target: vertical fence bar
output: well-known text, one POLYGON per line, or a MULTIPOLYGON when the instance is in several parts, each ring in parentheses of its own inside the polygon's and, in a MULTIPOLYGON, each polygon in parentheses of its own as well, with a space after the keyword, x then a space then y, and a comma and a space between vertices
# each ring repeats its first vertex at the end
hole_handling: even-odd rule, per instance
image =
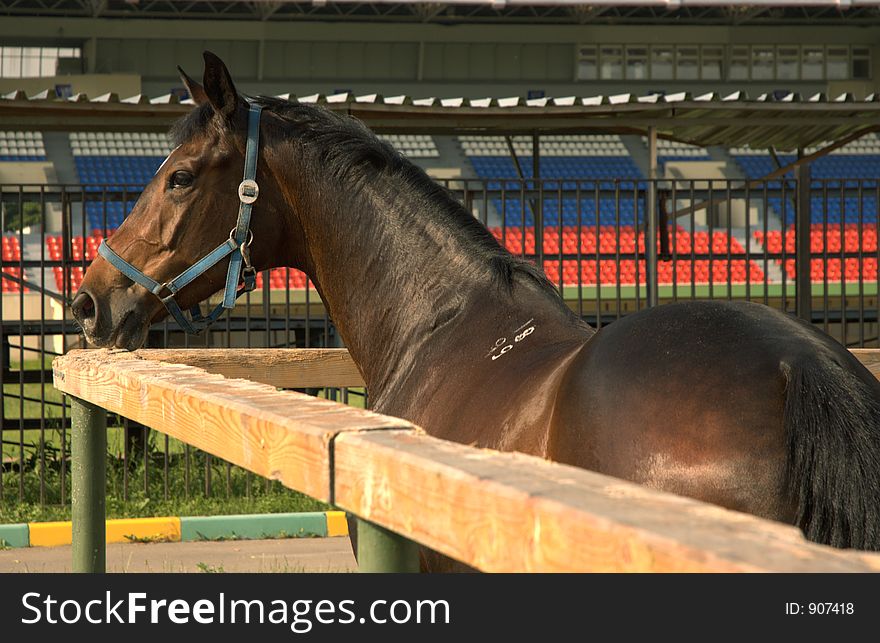
POLYGON ((46 504, 46 461, 45 456, 46 434, 45 428, 46 410, 46 332, 45 328, 46 308, 46 298, 44 294, 46 287, 45 279, 46 245, 46 207, 45 186, 40 186, 40 265, 39 269, 40 297, 39 359, 40 385, 40 428, 39 451, 40 505, 46 504))
POLYGON ((717 204, 715 204, 715 181, 709 180, 707 185, 708 189, 708 200, 711 205, 706 209, 707 239, 707 246, 706 250, 708 258, 708 299, 715 299, 714 278, 715 265, 714 242, 715 228, 717 212, 717 204))
MULTIPOLYGON (((19 377, 18 394, 19 409, 18 456, 19 473, 18 480, 19 501, 24 503, 25 495, 24 427, 25 423, 24 417, 25 413, 24 401, 25 341, 24 326, 23 322, 25 318, 24 297, 25 288, 23 284, 18 284, 19 321, 18 372, 19 377)), ((24 240, 24 195, 23 186, 19 185, 18 194, 18 204, 19 220, 17 224, 18 230, 19 253, 18 266, 18 274, 20 278, 24 278, 24 251, 25 247, 24 240)))
POLYGON ((357 543, 359 571, 365 573, 416 573, 420 572, 419 555, 419 549, 416 543, 402 536, 375 524, 358 518, 357 543))
MULTIPOLYGON (((657 249, 658 229, 657 212, 657 181, 658 177, 657 158, 657 146, 656 127, 651 126, 648 131, 649 167, 649 179, 647 189, 647 207, 645 211, 646 222, 645 229, 646 289, 647 307, 654 307, 658 305, 659 300, 658 256, 657 249)), ((638 281, 635 286, 638 288, 638 281)))
MULTIPOLYGON (((8 335, 5 331, 2 301, 0 301, 0 398, 2 398, 2 393, 6 390, 4 373, 9 367, 8 335)), ((5 456, 3 442, 4 432, 6 428, 5 415, 5 403, 0 399, 0 462, 5 456)), ((6 230, 6 210, 5 203, 0 199, 0 231, 6 230)), ((0 465, 0 501, 5 500, 4 479, 4 470, 0 465)), ((0 267, 5 268, 6 264, 5 258, 0 253, 0 267)), ((0 297, 2 297, 2 279, 0 279, 0 297)), ((0 188, 0 198, 3 198, 3 190, 0 188)))
MULTIPOLYGON (((672 269, 672 298, 674 302, 678 302, 679 278, 678 271, 679 263, 678 250, 680 234, 677 218, 673 216, 670 221, 667 221, 667 229, 671 222, 671 238, 669 246, 670 250, 672 269)), ((677 194, 678 186, 674 181, 668 191, 664 191, 665 196, 661 202, 665 204, 667 199, 672 206, 666 205, 668 213, 670 208, 674 214, 677 208, 677 194)), ((661 234, 670 234, 669 229, 661 230, 661 234)), ((693 282, 693 275, 691 279, 693 282)))
POLYGON ((601 330, 602 324, 602 292, 603 280, 602 276, 603 254, 605 250, 602 246, 601 210, 603 205, 601 201, 601 184, 593 183, 594 194, 593 196, 594 218, 595 250, 595 261, 596 265, 595 269, 596 297, 596 328, 601 330))
MULTIPOLYGON (((841 266, 845 265, 846 249, 845 237, 846 215, 846 181, 839 181, 839 206, 840 212, 838 229, 840 236, 839 253, 841 266)), ((840 341, 844 346, 848 346, 848 341, 847 298, 845 278, 845 272, 841 269, 839 277, 839 281, 840 293, 839 297, 840 315, 840 341)))
POLYGON ((534 180, 533 186, 537 193, 536 207, 533 207, 534 224, 535 234, 535 245, 536 263, 543 271, 544 251, 543 247, 544 235, 544 184, 541 179, 540 158, 540 140, 537 132, 532 135, 532 176, 534 180))
POLYGON ((811 219, 811 175, 809 163, 804 163, 797 167, 797 207, 795 211, 795 226, 796 308, 797 316, 808 323, 812 321, 811 262, 811 245, 810 241, 811 219))
POLYGON ((751 271, 752 267, 751 254, 752 249, 751 242, 752 235, 751 224, 751 198, 750 183, 746 183, 745 188, 745 226, 744 237, 746 242, 745 253, 745 277, 746 281, 745 290, 745 300, 751 302, 751 271))
POLYGON ((826 334, 830 334, 829 327, 829 315, 828 268, 829 264, 828 251, 828 185, 827 181, 822 181, 822 241, 821 245, 822 257, 822 287, 823 309, 823 330, 826 334))
MULTIPOLYGON (((855 263, 857 268, 858 286, 859 315, 858 320, 858 347, 865 348, 865 299, 863 273, 863 254, 864 242, 863 235, 864 213, 864 204, 863 181, 860 179, 857 184, 858 194, 857 212, 858 216, 857 239, 858 244, 857 256, 855 263)), ((845 242, 845 237, 841 242, 845 242)))
POLYGON ((79 573, 103 573, 105 568, 105 483, 107 414, 105 410, 77 398, 70 397, 72 432, 72 537, 73 571, 79 573))

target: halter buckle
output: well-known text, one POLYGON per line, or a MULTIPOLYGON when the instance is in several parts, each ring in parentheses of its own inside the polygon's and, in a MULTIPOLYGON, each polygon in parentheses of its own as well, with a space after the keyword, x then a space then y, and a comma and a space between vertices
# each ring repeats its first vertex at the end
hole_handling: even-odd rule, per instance
POLYGON ((251 179, 245 179, 240 184, 238 188, 238 193, 240 201, 245 204, 253 204, 257 199, 259 195, 259 187, 255 180, 251 179))
POLYGON ((244 265, 243 272, 247 272, 249 271, 256 272, 251 263, 250 252, 250 243, 253 239, 253 235, 251 235, 248 241, 241 246, 240 249, 241 254, 244 265))

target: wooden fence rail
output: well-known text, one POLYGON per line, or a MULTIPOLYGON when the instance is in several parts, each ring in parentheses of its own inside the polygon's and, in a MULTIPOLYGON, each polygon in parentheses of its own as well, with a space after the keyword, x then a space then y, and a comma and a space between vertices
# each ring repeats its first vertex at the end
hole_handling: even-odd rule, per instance
MULTIPOLYGON (((105 439, 100 427, 102 409, 117 413, 226 460, 357 515, 374 550, 358 547, 361 568, 413 569, 416 541, 484 571, 880 571, 880 555, 838 550, 805 541, 798 529, 637 485, 622 480, 520 454, 483 450, 432 438, 410 422, 279 389, 275 387, 357 386, 364 384, 346 352, 338 350, 201 350, 73 351, 53 363, 55 387, 75 398, 81 427, 74 427, 74 441, 105 439)), ((103 539, 90 532, 103 527, 103 489, 85 479, 86 489, 74 488, 74 533, 81 533, 78 569, 102 570, 103 539)), ((876 374, 880 364, 880 350, 856 353, 876 374)), ((104 452, 93 441, 90 448, 78 448, 76 457, 103 457, 104 452)))

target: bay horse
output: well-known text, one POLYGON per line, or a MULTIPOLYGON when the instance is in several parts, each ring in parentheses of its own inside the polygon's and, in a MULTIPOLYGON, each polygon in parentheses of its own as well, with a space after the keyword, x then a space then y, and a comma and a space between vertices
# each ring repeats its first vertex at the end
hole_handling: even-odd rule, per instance
MULTIPOLYGON (((166 318, 168 298, 184 309, 222 289, 229 274, 239 284, 240 251, 249 250, 244 267, 255 271, 288 265, 304 271, 314 283, 367 385, 374 410, 413 421, 435 437, 487 448, 528 453, 801 527, 808 539, 840 547, 880 550, 880 384, 844 347, 806 323, 757 303, 693 302, 666 305, 631 314, 597 332, 575 315, 537 267, 510 254, 453 196, 359 122, 315 106, 264 97, 246 99, 239 94, 224 63, 207 51, 202 85, 179 71, 197 106, 171 129, 176 147, 143 192, 128 217, 109 240, 113 251, 94 260, 71 307, 91 344, 135 350, 144 343, 150 324, 166 318), (252 246, 233 230, 246 198, 236 193, 247 158, 256 154, 257 198, 253 191, 252 246), (166 284, 226 242, 231 251, 170 294, 149 284, 166 284), (135 270, 125 275, 114 255, 135 270), (258 146, 248 132, 249 122, 259 136, 258 146)), ((424 551, 424 569, 451 570, 450 560, 424 551)))

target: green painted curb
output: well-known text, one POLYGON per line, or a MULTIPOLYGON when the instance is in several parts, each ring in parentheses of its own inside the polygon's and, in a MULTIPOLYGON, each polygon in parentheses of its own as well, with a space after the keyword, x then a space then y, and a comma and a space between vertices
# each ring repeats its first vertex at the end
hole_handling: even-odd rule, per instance
POLYGON ((8 547, 30 547, 29 532, 28 524, 8 524, 6 525, 0 525, 0 545, 8 547))
POLYGON ((327 521, 325 512, 309 512, 305 513, 266 514, 223 516, 181 517, 181 542, 192 541, 234 539, 256 539, 286 537, 323 537, 327 535, 327 521))
MULTIPOLYGON (((729 288, 725 281, 711 285, 703 283, 699 284, 681 283, 676 286, 665 284, 659 285, 659 297, 664 298, 671 298, 676 295, 681 298, 689 298, 693 295, 698 298, 720 298, 729 296, 739 298, 749 297, 754 298, 766 296, 775 298, 783 296, 783 287, 781 283, 766 284, 762 282, 746 284, 742 283, 732 284, 729 288)), ((602 301, 615 301, 619 291, 621 299, 634 299, 636 295, 636 286, 631 284, 623 285, 612 284, 599 286, 599 294, 595 285, 582 284, 580 288, 584 299, 595 299, 601 294, 602 301)), ((859 296, 861 285, 857 282, 845 282, 842 288, 839 281, 830 280, 827 285, 827 295, 832 296, 840 296, 843 290, 847 296, 859 296)), ((876 295, 878 291, 878 281, 863 281, 860 292, 866 296, 876 295)), ((564 285, 563 290, 565 300, 576 300, 578 295, 578 285, 564 285)), ((825 282, 812 282, 811 287, 811 296, 816 297, 825 296, 825 282)), ((795 297, 796 289, 792 279, 788 279, 784 289, 786 297, 795 297)), ((646 287, 642 284, 638 290, 639 296, 645 298, 646 287)), ((753 260, 763 269, 763 263, 757 259, 753 260)), ((588 256, 584 255, 583 260, 589 260, 588 256)), ((549 255, 544 259, 553 259, 549 255)), ((724 260, 726 256, 718 259, 724 260)))

